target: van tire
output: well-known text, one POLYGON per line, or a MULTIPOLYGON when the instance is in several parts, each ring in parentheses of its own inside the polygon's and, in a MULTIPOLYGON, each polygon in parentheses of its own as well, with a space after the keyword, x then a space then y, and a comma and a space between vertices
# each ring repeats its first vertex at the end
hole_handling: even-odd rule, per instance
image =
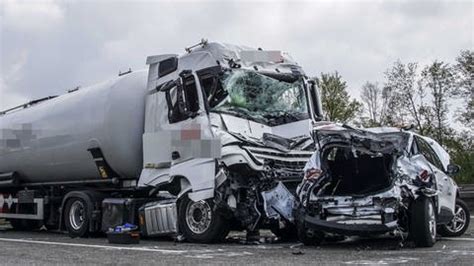
POLYGON ((409 232, 412 239, 417 247, 431 247, 435 244, 436 240, 436 209, 434 204, 432 200, 427 197, 421 196, 411 204, 410 230, 409 232))
POLYGON ((91 218, 89 215, 88 204, 83 198, 73 197, 68 200, 65 206, 64 218, 65 226, 68 232, 69 236, 74 238, 77 237, 86 237, 89 232, 89 226, 91 218))
POLYGON ((464 201, 460 199, 456 199, 455 208, 455 218, 460 219, 458 220, 459 226, 453 225, 452 222, 445 224, 439 226, 439 235, 447 237, 457 237, 463 235, 469 227, 470 221, 470 213, 469 209, 467 205, 464 201), (452 227, 455 226, 455 228, 452 227))
POLYGON ((179 232, 184 236, 187 241, 201 243, 210 243, 219 242, 225 239, 229 232, 230 222, 221 215, 215 211, 214 204, 212 199, 203 200, 194 202, 185 196, 178 202, 178 220, 179 232))

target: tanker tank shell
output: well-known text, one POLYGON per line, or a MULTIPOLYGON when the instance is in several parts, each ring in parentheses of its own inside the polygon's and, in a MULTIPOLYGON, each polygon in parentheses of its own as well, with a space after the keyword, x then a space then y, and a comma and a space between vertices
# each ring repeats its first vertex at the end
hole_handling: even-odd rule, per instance
POLYGON ((137 71, 93 86, 82 88, 76 91, 0 116, 0 173, 17 172, 22 182, 40 182, 75 181, 101 178, 91 154, 87 149, 100 147, 106 160, 114 171, 122 178, 138 178, 142 167, 142 136, 144 129, 144 117, 146 93, 147 71, 137 71))

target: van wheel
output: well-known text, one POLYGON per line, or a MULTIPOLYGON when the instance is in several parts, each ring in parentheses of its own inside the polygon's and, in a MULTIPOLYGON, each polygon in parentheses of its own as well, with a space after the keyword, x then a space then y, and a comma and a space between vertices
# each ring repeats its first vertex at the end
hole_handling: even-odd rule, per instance
POLYGON ((210 199, 194 202, 185 195, 178 205, 178 221, 180 233, 182 233, 187 240, 191 242, 208 243, 223 241, 229 232, 229 222, 219 214, 215 212, 213 203, 210 199))
POLYGON ((65 226, 68 232, 71 237, 82 237, 87 236, 89 229, 90 218, 88 214, 87 203, 86 201, 80 198, 72 198, 66 203, 64 217, 65 222, 65 226))
POLYGON ((435 208, 433 202, 430 198, 425 197, 421 197, 412 203, 411 209, 410 226, 410 234, 417 247, 432 247, 436 241, 436 217, 435 208))
POLYGON ((13 219, 9 220, 9 221, 14 230, 21 231, 30 231, 40 229, 43 224, 42 221, 36 220, 15 219, 13 219))
POLYGON ((464 201, 460 199, 456 199, 454 214, 454 216, 450 223, 443 225, 439 226, 439 231, 440 235, 448 237, 457 237, 463 235, 468 228, 470 223, 470 213, 469 209, 467 205, 464 201))

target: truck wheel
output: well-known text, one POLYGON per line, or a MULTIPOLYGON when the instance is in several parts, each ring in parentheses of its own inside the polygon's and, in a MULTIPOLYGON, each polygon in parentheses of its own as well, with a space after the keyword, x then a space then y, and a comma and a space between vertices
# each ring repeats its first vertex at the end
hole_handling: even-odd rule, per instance
POLYGON ((187 240, 192 242, 207 243, 223 241, 229 232, 229 222, 220 215, 215 212, 212 200, 203 200, 194 202, 186 196, 179 202, 178 209, 178 221, 180 233, 182 233, 187 240))
POLYGON ((457 237, 463 235, 468 228, 470 223, 470 214, 469 209, 467 205, 464 201, 460 199, 456 199, 454 214, 454 216, 450 223, 443 225, 439 226, 439 231, 440 235, 448 237, 457 237))
POLYGON ((70 198, 66 204, 65 209, 64 217, 65 221, 65 226, 68 232, 71 237, 85 237, 88 233, 90 218, 88 214, 87 203, 86 201, 80 198, 70 198))
POLYGON ((409 232, 414 242, 417 247, 432 247, 436 241, 436 218, 435 207, 432 200, 426 197, 421 197, 414 201, 411 207, 410 228, 409 232))
POLYGON ((311 229, 305 227, 304 223, 302 223, 297 226, 297 232, 298 240, 302 243, 307 246, 311 246, 320 245, 321 243, 324 239, 324 234, 323 232, 315 231, 311 229))
POLYGON ((40 229, 43 224, 42 225, 42 221, 36 220, 15 219, 14 219, 9 220, 9 221, 14 230, 21 231, 28 231, 40 229))

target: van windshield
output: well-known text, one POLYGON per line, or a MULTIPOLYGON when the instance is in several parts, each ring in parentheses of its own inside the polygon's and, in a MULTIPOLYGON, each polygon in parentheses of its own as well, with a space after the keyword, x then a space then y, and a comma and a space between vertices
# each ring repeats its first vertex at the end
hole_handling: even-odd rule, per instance
POLYGON ((282 81, 253 71, 241 70, 226 71, 220 78, 220 82, 225 93, 221 95, 219 100, 210 105, 212 111, 227 113, 273 126, 301 120, 308 119, 309 117, 307 106, 307 101, 303 81, 301 78, 291 82, 282 81))

